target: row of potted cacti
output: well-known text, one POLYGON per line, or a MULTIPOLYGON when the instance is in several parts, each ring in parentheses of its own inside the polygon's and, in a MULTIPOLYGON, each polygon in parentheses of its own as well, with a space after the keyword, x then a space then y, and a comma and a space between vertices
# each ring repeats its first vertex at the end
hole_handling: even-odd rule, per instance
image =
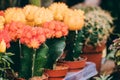
MULTIPOLYGON (((110 15, 105 13, 102 9, 98 8, 97 11, 93 9, 88 11, 77 9, 70 9, 66 4, 62 3, 53 3, 47 8, 43 8, 32 5, 26 5, 26 6, 22 8, 18 8, 14 7, 15 8, 9 8, 4 11, 0 18, 1 18, 0 28, 3 30, 7 31, 10 37, 12 42, 19 42, 18 47, 19 47, 19 51, 20 52, 16 51, 16 44, 15 46, 11 44, 11 48, 12 46, 14 50, 13 53, 15 50, 15 56, 18 55, 18 58, 19 64, 14 66, 20 66, 18 70, 19 77, 33 80, 38 78, 39 79, 41 75, 43 79, 44 69, 46 74, 48 72, 49 77, 51 74, 50 69, 55 71, 59 70, 62 66, 58 67, 56 62, 67 64, 69 67, 70 71, 75 71, 82 68, 78 68, 77 69, 75 66, 75 64, 72 65, 69 63, 74 62, 78 63, 80 60, 83 64, 81 67, 80 63, 79 63, 78 67, 80 67, 84 68, 86 64, 85 63, 88 57, 86 58, 85 56, 81 57, 81 53, 88 53, 89 47, 89 46, 93 48, 90 50, 97 49, 96 46, 97 46, 101 47, 101 43, 104 42, 104 46, 105 44, 107 39, 112 31, 112 19, 110 15), (85 52, 86 50, 85 49, 87 45, 87 52, 85 52), (62 54, 66 55, 64 57, 60 57, 64 55, 62 54), (84 11, 85 11, 85 15, 84 16, 84 11), (75 70, 72 67, 76 68, 75 70)), ((67 67, 63 68, 67 71, 67 67)), ((85 7, 90 9, 90 6, 85 7)), ((97 51, 98 54, 102 51, 97 51)), ((1 36, 1 40, 3 39, 1 36)), ((61 72, 56 72, 59 73, 61 72)), ((53 78, 48 78, 51 79, 53 78)))

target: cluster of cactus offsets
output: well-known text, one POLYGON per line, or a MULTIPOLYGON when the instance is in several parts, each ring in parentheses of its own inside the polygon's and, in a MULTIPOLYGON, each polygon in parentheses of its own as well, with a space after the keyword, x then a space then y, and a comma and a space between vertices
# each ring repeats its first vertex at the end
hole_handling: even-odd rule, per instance
POLYGON ((49 6, 49 8, 53 13, 55 21, 56 20, 58 20, 63 21, 66 10, 68 10, 68 6, 66 4, 58 2, 59 3, 54 3, 49 6))
POLYGON ((55 38, 53 37, 58 38, 59 38, 63 36, 66 36, 68 33, 68 26, 63 23, 64 22, 56 21, 49 21, 51 22, 47 22, 43 24, 43 26, 45 29, 45 33, 47 38, 55 38))
POLYGON ((5 16, 4 14, 5 19, 5 23, 10 23, 12 21, 19 21, 23 23, 26 23, 26 21, 24 13, 22 9, 23 8, 19 8, 13 7, 15 8, 9 8, 5 10, 5 16))
POLYGON ((75 10, 70 9, 66 11, 64 19, 64 23, 69 26, 69 30, 75 31, 76 30, 81 30, 84 24, 84 17, 85 19, 84 12, 82 10, 78 10, 74 9, 75 10))
POLYGON ((85 14, 86 18, 85 19, 85 24, 82 30, 84 32, 83 36, 84 35, 83 37, 85 41, 85 43, 84 41, 85 45, 93 45, 94 46, 99 45, 102 43, 100 42, 106 41, 110 34, 113 30, 113 18, 110 16, 111 15, 106 12, 102 10, 96 10, 98 11, 93 10, 95 11, 91 11, 85 14))

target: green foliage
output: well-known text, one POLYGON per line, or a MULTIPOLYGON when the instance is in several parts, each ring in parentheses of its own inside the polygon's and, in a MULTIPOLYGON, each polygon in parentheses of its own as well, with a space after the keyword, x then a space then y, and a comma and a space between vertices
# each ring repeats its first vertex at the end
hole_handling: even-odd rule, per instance
POLYGON ((108 57, 110 56, 111 57, 110 55, 113 55, 114 61, 115 59, 116 67, 119 71, 120 69, 120 38, 115 39, 113 42, 115 43, 111 44, 110 48, 111 52, 109 56, 108 57))
POLYGON ((111 78, 110 75, 100 75, 100 77, 94 77, 95 80, 111 80, 112 76, 111 78))
POLYGON ((46 44, 48 45, 49 49, 48 54, 49 54, 47 59, 47 63, 45 67, 48 69, 53 69, 54 67, 54 66, 62 54, 65 47, 65 38, 64 37, 62 38, 57 39, 57 38, 47 40, 46 44))
POLYGON ((7 80, 7 76, 6 78, 7 72, 5 71, 9 69, 10 70, 13 70, 11 68, 11 64, 13 64, 13 62, 10 57, 14 54, 10 53, 0 53, 0 78, 4 80, 6 79, 7 80))

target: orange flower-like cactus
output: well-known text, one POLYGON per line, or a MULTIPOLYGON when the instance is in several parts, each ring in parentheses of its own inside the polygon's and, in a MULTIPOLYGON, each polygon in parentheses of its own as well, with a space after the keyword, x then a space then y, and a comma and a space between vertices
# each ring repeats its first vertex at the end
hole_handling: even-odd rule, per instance
POLYGON ((17 8, 15 7, 13 8, 9 8, 5 10, 5 15, 4 15, 6 23, 10 23, 12 21, 19 21, 23 23, 25 23, 26 22, 25 17, 25 16, 22 9, 21 8, 17 8))
POLYGON ((0 12, 0 16, 4 16, 4 11, 1 10, 0 12))
POLYGON ((6 47, 9 48, 10 47, 10 43, 11 39, 9 36, 7 31, 5 30, 0 30, 0 43, 1 47, 0 48, 2 47, 4 50, 2 51, 5 51, 4 47, 5 49, 6 47))
POLYGON ((49 21, 51 22, 47 22, 43 24, 43 26, 45 29, 45 33, 47 38, 52 38, 50 37, 54 38, 52 37, 59 38, 63 36, 66 36, 68 33, 68 26, 63 23, 64 22, 56 21, 49 21))
POLYGON ((68 25, 70 31, 71 30, 81 30, 84 24, 84 17, 85 19, 84 12, 81 10, 74 10, 70 9, 66 11, 64 19, 64 23, 68 25))
POLYGON ((39 48, 40 45, 45 42, 46 38, 44 33, 44 29, 40 27, 37 27, 25 26, 23 30, 24 33, 22 35, 20 39, 21 43, 26 45, 30 48, 36 49, 39 48))
POLYGON ((5 20, 4 17, 4 11, 0 11, 0 29, 1 31, 4 27, 5 20))
POLYGON ((10 37, 13 41, 15 41, 21 37, 23 27, 26 26, 26 25, 20 22, 13 22, 13 21, 5 25, 5 30, 9 32, 8 33, 10 37))
POLYGON ((65 13, 68 8, 68 6, 64 3, 57 2, 59 3, 54 3, 49 6, 49 9, 53 12, 54 16, 55 21, 56 20, 60 20, 60 21, 64 19, 64 17, 65 13))

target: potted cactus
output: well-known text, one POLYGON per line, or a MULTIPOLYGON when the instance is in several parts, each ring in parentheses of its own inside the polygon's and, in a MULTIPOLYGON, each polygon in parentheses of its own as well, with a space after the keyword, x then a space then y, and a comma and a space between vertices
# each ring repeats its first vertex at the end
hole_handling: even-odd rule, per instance
MULTIPOLYGON (((52 10, 43 7, 41 8, 32 5, 28 5, 22 8, 18 8, 14 7, 15 8, 10 8, 6 9, 4 14, 5 22, 2 23, 5 24, 5 31, 6 29, 9 33, 9 35, 14 43, 14 41, 19 41, 19 45, 20 55, 19 53, 20 62, 18 74, 20 78, 19 79, 23 78, 28 79, 30 78, 31 80, 36 78, 36 79, 43 75, 44 71, 45 68, 50 70, 56 69, 56 63, 62 54, 65 47, 65 37, 68 33, 68 26, 63 23, 64 22, 59 21, 55 21, 53 17, 52 10), (17 11, 16 15, 14 15, 12 14, 16 12, 17 11), (11 15, 13 15, 14 16, 12 18, 11 15), (27 66, 28 65, 30 66, 27 66)), ((62 75, 63 78, 64 77, 66 73, 67 73, 68 65, 67 67, 64 65, 61 67, 66 70, 65 71, 64 76, 62 75), (66 67, 64 68, 63 68, 64 66, 66 67)), ((15 44, 14 48, 16 46, 15 44)), ((58 70, 58 65, 57 68, 58 70)), ((58 71, 57 73, 59 73, 58 71)))
POLYGON ((67 9, 64 17, 64 20, 63 20, 66 25, 68 25, 69 29, 69 32, 67 37, 66 38, 66 46, 64 52, 65 50, 65 56, 62 62, 65 64, 69 65, 69 71, 77 71, 84 67, 86 63, 86 57, 80 57, 80 55, 82 47, 83 44, 81 42, 84 40, 80 37, 82 36, 79 36, 79 32, 80 32, 84 24, 84 12, 82 10, 78 10, 74 9, 73 11, 73 9, 69 9, 68 11, 67 9), (78 64, 75 64, 76 63, 78 64))
POLYGON ((105 11, 98 7, 94 6, 89 6, 85 5, 87 6, 83 5, 85 6, 80 6, 79 9, 81 9, 85 11, 85 22, 84 26, 81 31, 80 33, 82 34, 81 36, 83 40, 83 46, 82 50, 84 54, 83 55, 87 56, 89 62, 90 61, 95 62, 97 67, 97 70, 101 69, 100 68, 101 59, 102 55, 103 50, 106 46, 106 43, 108 38, 112 32, 114 27, 113 26, 113 19, 108 12, 105 11), (97 57, 97 55, 101 56, 101 57, 97 57))

